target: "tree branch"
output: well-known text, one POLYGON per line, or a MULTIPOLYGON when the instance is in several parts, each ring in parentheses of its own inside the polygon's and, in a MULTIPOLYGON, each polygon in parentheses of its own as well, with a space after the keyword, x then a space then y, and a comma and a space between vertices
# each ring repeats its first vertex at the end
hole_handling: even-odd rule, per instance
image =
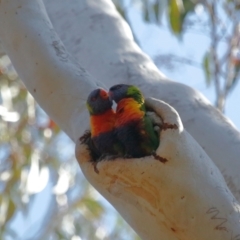
POLYGON ((116 11, 114 5, 108 0, 88 0, 74 1, 76 0, 62 1, 60 5, 58 0, 46 1, 44 1, 54 26, 68 50, 79 62, 83 63, 87 70, 102 83, 109 87, 118 83, 129 83, 137 85, 143 91, 146 96, 150 96, 161 99, 173 106, 179 113, 186 129, 193 136, 219 168, 226 180, 228 185, 239 201, 240 199, 240 177, 239 173, 240 165, 240 134, 229 120, 213 107, 207 99, 200 93, 184 85, 175 82, 169 81, 159 71, 147 55, 142 52, 134 42, 129 28, 116 11), (69 31, 66 33, 66 27, 69 31))
POLYGON ((163 121, 163 127, 160 136, 160 146, 156 151, 156 155, 137 159, 121 159, 121 158, 93 163, 87 146, 79 142, 76 146, 76 156, 85 176, 89 181, 118 211, 139 235, 142 239, 151 240, 163 240, 192 239, 198 240, 207 239, 229 240, 240 237, 240 229, 239 216, 240 206, 228 188, 221 174, 218 169, 200 146, 183 127, 181 120, 177 112, 171 107, 162 101, 150 98, 146 100, 147 105, 151 108, 160 116, 163 121))
MULTIPOLYGON (((166 163, 166 167, 162 168, 162 163, 153 158, 145 158, 150 161, 138 160, 128 161, 127 167, 131 166, 126 174, 116 171, 124 178, 132 175, 137 164, 139 170, 136 176, 136 181, 140 180, 137 176, 147 169, 144 181, 154 173, 155 184, 150 186, 155 194, 149 202, 148 196, 152 196, 151 190, 146 186, 136 202, 134 197, 138 192, 138 188, 125 192, 126 185, 119 184, 120 188, 109 188, 115 197, 120 196, 120 206, 117 198, 114 205, 129 222, 132 215, 133 220, 139 219, 139 214, 143 212, 147 216, 145 220, 146 225, 131 221, 133 229, 142 226, 143 230, 139 229, 139 234, 144 237, 153 232, 151 236, 156 236, 162 228, 162 236, 171 236, 167 239, 177 239, 174 231, 184 229, 185 233, 179 232, 183 239, 188 236, 193 240, 193 233, 199 233, 195 226, 204 226, 204 229, 210 229, 211 239, 226 239, 230 234, 237 236, 239 229, 238 205, 227 188, 216 167, 202 149, 203 148, 218 166, 235 196, 240 200, 240 177, 239 173, 240 165, 240 135, 231 123, 218 112, 201 94, 186 86, 169 81, 160 73, 150 58, 143 53, 134 42, 129 28, 116 11, 111 1, 104 0, 60 1, 46 1, 46 5, 56 28, 68 50, 66 50, 55 33, 46 13, 41 0, 0 0, 0 36, 4 46, 16 69, 30 91, 45 110, 75 142, 86 128, 88 121, 85 105, 85 100, 90 91, 98 85, 94 77, 107 86, 117 83, 129 83, 139 86, 146 96, 151 96, 162 99, 174 106, 181 116, 184 125, 201 146, 201 148, 188 133, 183 130, 180 118, 176 114, 174 124, 178 125, 178 130, 166 130, 171 142, 162 141, 157 153, 168 160, 170 164, 166 163), (204 222, 197 224, 193 224, 192 232, 184 228, 184 224, 190 219, 191 213, 200 214, 204 222), (177 200, 168 205, 172 195, 175 200, 181 195, 183 189, 189 200, 187 205, 181 205, 177 200), (156 185, 160 180, 166 185, 166 198, 156 185), (164 209, 164 213, 155 218, 154 210, 164 209), (68 52, 70 52, 84 68, 78 65, 68 52), (128 204, 122 213, 122 200, 128 204), (182 212, 185 206, 187 212, 186 219, 182 212), (210 227, 220 228, 221 232, 214 230, 210 227), (162 225, 165 221, 167 227, 157 227, 162 225), (154 229, 146 222, 153 223, 154 229), (165 182, 161 175, 170 181, 165 182), (92 74, 93 79, 84 69, 92 74), (131 202, 137 206, 132 208, 131 202), (229 232, 222 230, 222 226, 229 232), (182 187, 178 190, 179 183, 182 187), (190 192, 187 190, 190 184, 190 192), (146 209, 140 207, 145 205, 146 209)), ((109 179, 107 175, 101 175, 105 172, 114 171, 114 162, 100 162, 99 165, 101 179, 98 184, 107 183, 109 179), (112 167, 102 171, 107 166, 112 167)), ((80 161, 90 161, 85 150, 77 156, 86 174, 91 183, 91 177, 86 171, 92 174, 92 166, 88 162, 84 167, 80 161), (86 165, 89 170, 84 169, 86 165)), ((124 170, 126 161, 119 161, 124 170)), ((111 195, 106 194, 107 198, 112 202, 111 195)), ((93 183, 101 193, 101 187, 93 183)), ((159 106, 165 105, 159 101, 159 106)), ((131 180, 126 180, 129 185, 131 180)))
POLYGON ((60 127, 73 139, 75 130, 81 135, 82 128, 78 128, 74 129, 72 125, 76 124, 80 122, 87 125, 87 121, 83 120, 88 116, 86 111, 85 104, 86 99, 89 93, 92 89, 96 88, 96 84, 91 76, 86 72, 84 68, 80 67, 74 59, 69 55, 64 46, 55 32, 45 10, 44 4, 40 1, 23 0, 15 1, 6 1, 4 0, 0 2, 0 14, 1 24, 0 28, 2 41, 5 49, 19 75, 24 81, 25 85, 34 97, 43 108, 60 127))

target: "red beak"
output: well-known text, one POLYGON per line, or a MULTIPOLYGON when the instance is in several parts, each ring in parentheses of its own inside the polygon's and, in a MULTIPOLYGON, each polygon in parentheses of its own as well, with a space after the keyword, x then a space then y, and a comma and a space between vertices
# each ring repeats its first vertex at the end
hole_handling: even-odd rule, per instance
POLYGON ((100 96, 105 99, 108 98, 108 94, 105 90, 101 89, 100 90, 100 96))

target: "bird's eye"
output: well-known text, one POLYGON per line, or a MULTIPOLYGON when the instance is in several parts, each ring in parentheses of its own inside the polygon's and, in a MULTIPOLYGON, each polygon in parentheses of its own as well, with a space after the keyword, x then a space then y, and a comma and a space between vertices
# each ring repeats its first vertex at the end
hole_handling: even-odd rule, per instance
POLYGON ((96 101, 98 99, 96 97, 92 97, 91 100, 92 101, 96 101))

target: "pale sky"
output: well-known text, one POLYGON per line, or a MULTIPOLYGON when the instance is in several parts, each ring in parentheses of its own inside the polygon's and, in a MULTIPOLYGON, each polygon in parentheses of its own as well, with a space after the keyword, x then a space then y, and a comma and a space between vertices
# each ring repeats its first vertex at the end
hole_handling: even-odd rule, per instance
MULTIPOLYGON (((153 58, 158 55, 171 53, 178 56, 182 56, 195 61, 201 64, 202 59, 208 47, 210 40, 207 36, 196 31, 185 33, 183 39, 179 41, 168 29, 166 20, 163 17, 162 25, 158 26, 154 24, 147 24, 142 21, 140 13, 136 10, 129 10, 129 16, 132 21, 132 24, 135 30, 135 33, 140 43, 143 50, 144 51, 153 58)), ((181 65, 177 63, 175 70, 170 70, 164 67, 158 66, 165 75, 172 80, 180 82, 192 87, 198 90, 202 93, 214 104, 215 102, 215 90, 213 86, 207 87, 205 83, 205 77, 203 71, 198 67, 182 64, 181 65)), ((240 98, 240 84, 237 84, 235 88, 227 99, 225 115, 233 122, 238 129, 240 129, 240 110, 239 106, 240 98)), ((225 49, 224 44, 220 44, 220 51, 225 49)), ((204 13, 200 16, 204 18, 204 13)))

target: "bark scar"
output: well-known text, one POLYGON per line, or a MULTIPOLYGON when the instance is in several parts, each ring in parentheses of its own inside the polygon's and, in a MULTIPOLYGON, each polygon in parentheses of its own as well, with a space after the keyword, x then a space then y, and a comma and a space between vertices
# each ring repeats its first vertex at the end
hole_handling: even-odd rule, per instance
POLYGON ((211 219, 214 220, 219 220, 222 222, 216 226, 215 229, 218 230, 222 230, 228 232, 228 229, 224 226, 223 225, 228 221, 227 218, 225 218, 219 217, 220 212, 217 208, 213 207, 212 207, 208 209, 206 213, 209 214, 211 214, 211 219))
POLYGON ((175 124, 163 123, 162 128, 162 130, 173 129, 178 129, 178 126, 175 124))
POLYGON ((65 49, 64 45, 60 44, 62 43, 56 40, 52 42, 52 46, 54 47, 56 54, 63 62, 67 62, 68 60, 68 55, 65 49))
POLYGON ((165 164, 168 160, 167 159, 162 157, 158 155, 154 152, 153 154, 152 152, 153 157, 157 160, 165 164))

